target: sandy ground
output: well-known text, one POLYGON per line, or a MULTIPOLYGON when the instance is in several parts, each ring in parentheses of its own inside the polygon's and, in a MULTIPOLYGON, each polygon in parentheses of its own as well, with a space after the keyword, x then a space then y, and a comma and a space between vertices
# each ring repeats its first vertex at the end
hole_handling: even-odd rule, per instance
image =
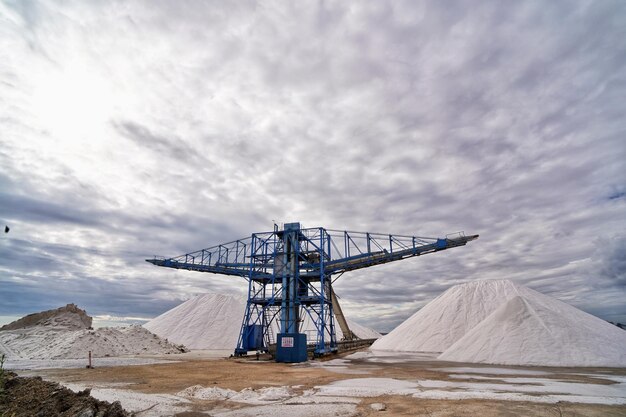
POLYGON ((177 362, 146 365, 102 367, 96 365, 95 369, 59 369, 20 371, 21 375, 37 375, 75 388, 92 387, 97 394, 99 388, 108 401, 117 395, 145 395, 142 403, 125 402, 122 398, 122 405, 141 416, 173 415, 190 417, 204 415, 244 416, 283 415, 306 416, 322 415, 371 416, 378 415, 401 416, 626 416, 626 368, 536 368, 485 366, 437 361, 427 356, 360 353, 335 357, 328 361, 314 361, 303 364, 280 364, 268 361, 217 358, 193 352, 185 355, 176 355, 177 362), (239 391, 249 388, 256 390, 271 387, 286 387, 291 391, 290 399, 278 398, 273 401, 241 402, 224 399, 203 400, 195 398, 184 399, 174 395, 194 385, 239 391), (371 404, 384 404, 385 411, 376 411, 371 404))

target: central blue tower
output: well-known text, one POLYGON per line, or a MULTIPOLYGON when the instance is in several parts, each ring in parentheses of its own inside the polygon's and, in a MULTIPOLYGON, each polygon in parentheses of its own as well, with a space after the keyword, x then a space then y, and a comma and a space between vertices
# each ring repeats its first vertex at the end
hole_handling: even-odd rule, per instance
POLYGON ((338 350, 335 336, 333 307, 328 289, 330 276, 325 273, 325 264, 330 258, 329 250, 330 244, 329 236, 324 228, 302 230, 299 223, 286 223, 281 231, 276 227, 272 234, 253 234, 251 244, 248 300, 239 340, 235 355, 242 355, 251 350, 267 351, 270 344, 276 344, 276 360, 280 362, 301 362, 307 360, 307 343, 315 344, 314 352, 320 355, 338 350), (300 331, 303 321, 313 322, 315 329, 315 334, 308 335, 300 331), (273 336, 277 330, 276 341, 273 336), (307 340, 307 336, 311 336, 311 340, 307 340))
MULTIPOLYGON (((277 255, 282 257, 280 272, 282 276, 282 282, 283 294, 281 308, 280 332, 277 337, 276 362, 302 362, 307 360, 307 345, 306 334, 300 333, 300 309, 301 303, 300 296, 308 296, 308 282, 300 280, 299 256, 301 239, 304 235, 300 232, 300 223, 289 223, 284 225, 284 229, 281 236, 283 251, 277 255)), ((323 297, 318 301, 323 304, 323 297)), ((322 289, 320 295, 324 294, 322 289)))

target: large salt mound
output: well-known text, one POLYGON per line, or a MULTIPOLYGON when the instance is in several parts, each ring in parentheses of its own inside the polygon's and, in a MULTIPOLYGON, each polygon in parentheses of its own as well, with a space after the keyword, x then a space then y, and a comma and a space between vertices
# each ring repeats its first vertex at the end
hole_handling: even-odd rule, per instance
POLYGON ((452 361, 516 365, 559 366, 626 366, 626 332, 607 322, 551 297, 505 280, 497 281, 478 281, 453 287, 431 302, 391 332, 373 344, 372 349, 443 352, 437 359, 452 361))
MULTIPOLYGON (((144 325, 145 328, 162 337, 172 342, 182 344, 191 349, 226 350, 234 349, 237 343, 245 310, 246 301, 244 297, 238 297, 220 294, 203 294, 195 297, 162 314, 144 325)), ((359 337, 364 339, 377 338, 381 336, 378 332, 347 319, 350 329, 359 337)), ((301 331, 310 337, 314 335, 316 329, 308 316, 302 326, 301 331)), ((336 325, 337 339, 341 339, 343 335, 338 325, 336 325)), ((274 334, 278 331, 275 325, 274 334)))
POLYGON ((236 346, 245 309, 245 299, 228 295, 216 294, 201 294, 179 305, 155 318, 143 326, 150 331, 175 343, 182 344, 191 349, 206 349, 213 350, 232 349, 236 346))
POLYGON ((515 365, 561 366, 595 366, 622 367, 626 366, 626 332, 607 322, 543 294, 537 293, 529 297, 517 296, 504 303, 495 311, 439 356, 443 360, 466 362, 515 365))
POLYGON ((477 281, 452 287, 429 303, 389 333, 378 340, 372 345, 372 349, 399 351, 442 352, 448 348, 500 306, 504 302, 525 292, 526 288, 517 286, 513 282, 506 280, 496 280, 492 281, 477 281))

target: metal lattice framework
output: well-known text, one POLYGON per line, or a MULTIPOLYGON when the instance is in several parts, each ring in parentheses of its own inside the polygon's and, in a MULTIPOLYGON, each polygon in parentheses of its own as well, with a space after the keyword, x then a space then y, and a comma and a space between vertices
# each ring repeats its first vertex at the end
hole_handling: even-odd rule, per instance
POLYGON ((466 236, 461 232, 441 238, 436 238, 334 230, 322 228, 300 228, 300 223, 288 223, 279 231, 277 226, 272 232, 254 233, 249 238, 241 239, 171 258, 154 258, 146 261, 159 266, 243 277, 248 280, 248 296, 246 308, 235 353, 240 355, 252 350, 266 351, 274 341, 274 333, 278 327, 280 333, 299 333, 301 323, 307 319, 313 323, 317 333, 307 341, 314 346, 314 354, 321 355, 337 350, 333 305, 332 275, 462 246, 479 235, 466 236))

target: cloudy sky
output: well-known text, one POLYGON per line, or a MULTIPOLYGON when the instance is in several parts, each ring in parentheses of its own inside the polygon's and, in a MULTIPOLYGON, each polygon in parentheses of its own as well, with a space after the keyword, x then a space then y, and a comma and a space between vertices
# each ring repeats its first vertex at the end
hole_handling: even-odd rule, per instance
POLYGON ((143 261, 154 254, 172 256, 272 229, 274 222, 299 221, 305 226, 439 237, 460 230, 482 236, 465 247, 346 274, 336 284, 347 316, 386 332, 451 285, 481 279, 509 278, 611 321, 626 321, 626 1, 573 1, 301 1, 177 1, 0 1, 0 222, 11 228, 0 236, 0 316, 5 320, 73 302, 99 318, 120 321, 153 317, 201 292, 244 292, 245 280, 155 267, 143 261))

